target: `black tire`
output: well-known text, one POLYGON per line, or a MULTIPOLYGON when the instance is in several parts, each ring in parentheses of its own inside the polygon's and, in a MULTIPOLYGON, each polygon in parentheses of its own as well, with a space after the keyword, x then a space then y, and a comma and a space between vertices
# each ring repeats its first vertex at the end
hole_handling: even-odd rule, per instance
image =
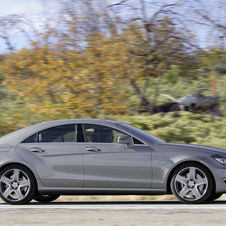
POLYGON ((33 199, 36 201, 41 202, 50 202, 55 200, 59 197, 61 196, 59 195, 43 195, 38 193, 38 194, 35 195, 33 199))
POLYGON ((209 197, 207 201, 213 201, 221 197, 223 195, 220 193, 217 194, 215 193, 213 194, 209 197))
POLYGON ((188 204, 195 204, 202 203, 208 200, 213 192, 213 180, 212 176, 209 171, 205 167, 200 164, 196 163, 186 163, 188 164, 184 164, 177 168, 172 177, 171 182, 171 189, 173 193, 177 199, 183 203, 188 204))
POLYGON ((36 192, 36 183, 33 175, 26 167, 19 165, 14 164, 16 165, 11 165, 1 170, 0 175, 0 195, 1 199, 5 201, 6 203, 16 205, 29 203, 33 198, 36 192))

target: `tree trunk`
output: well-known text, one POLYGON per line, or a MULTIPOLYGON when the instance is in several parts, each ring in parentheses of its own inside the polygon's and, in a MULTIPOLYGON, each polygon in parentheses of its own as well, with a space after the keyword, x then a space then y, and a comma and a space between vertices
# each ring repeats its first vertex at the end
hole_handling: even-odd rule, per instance
POLYGON ((140 101, 139 100, 139 104, 137 112, 140 113, 144 111, 147 112, 150 110, 150 105, 151 105, 149 101, 146 99, 144 95, 140 90, 137 85, 136 85, 134 80, 131 80, 130 83, 134 91, 134 92, 138 97, 140 101), (144 110, 142 109, 144 106, 144 110))

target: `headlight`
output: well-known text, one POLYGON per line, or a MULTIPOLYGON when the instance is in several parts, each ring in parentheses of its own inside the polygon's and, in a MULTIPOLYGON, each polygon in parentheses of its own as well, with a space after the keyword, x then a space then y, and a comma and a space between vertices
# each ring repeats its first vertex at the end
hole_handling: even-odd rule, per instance
POLYGON ((213 155, 215 156, 212 156, 215 160, 224 165, 226 165, 226 157, 224 157, 217 155, 213 155))

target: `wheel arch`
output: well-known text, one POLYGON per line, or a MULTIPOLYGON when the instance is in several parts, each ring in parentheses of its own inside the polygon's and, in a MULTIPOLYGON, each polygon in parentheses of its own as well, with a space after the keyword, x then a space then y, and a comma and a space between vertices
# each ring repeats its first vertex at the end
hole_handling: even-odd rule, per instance
POLYGON ((172 194, 172 192, 170 186, 171 180, 175 171, 181 166, 185 164, 194 163, 198 164, 206 168, 210 174, 212 178, 214 183, 213 186, 214 192, 216 189, 216 182, 212 172, 211 171, 208 167, 209 166, 207 166, 201 162, 192 160, 188 161, 186 161, 178 163, 177 165, 172 168, 168 175, 166 180, 166 184, 167 194, 172 194))

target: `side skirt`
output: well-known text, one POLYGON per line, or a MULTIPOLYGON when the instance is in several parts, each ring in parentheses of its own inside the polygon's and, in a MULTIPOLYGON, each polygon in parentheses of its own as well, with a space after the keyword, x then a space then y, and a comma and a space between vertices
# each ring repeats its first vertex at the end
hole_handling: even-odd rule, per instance
POLYGON ((61 187, 57 188, 43 187, 41 188, 38 189, 38 190, 40 194, 51 194, 70 195, 162 195, 167 194, 167 193, 166 189, 132 189, 122 188, 124 189, 118 188, 111 189, 107 188, 59 188, 61 187))

